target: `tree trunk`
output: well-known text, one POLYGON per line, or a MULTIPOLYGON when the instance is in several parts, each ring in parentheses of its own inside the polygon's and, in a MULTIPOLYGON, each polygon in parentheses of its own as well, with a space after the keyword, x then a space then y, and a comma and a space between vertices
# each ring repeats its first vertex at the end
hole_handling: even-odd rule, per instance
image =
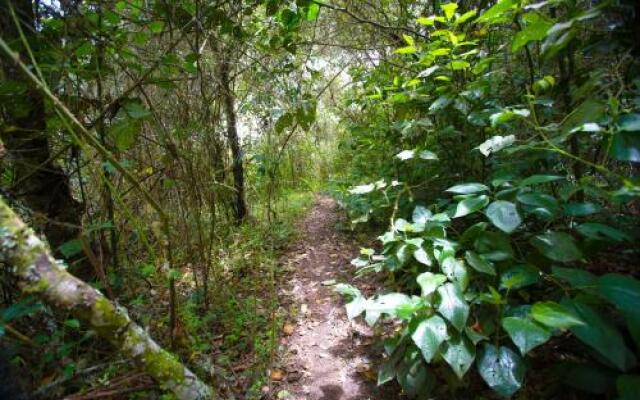
POLYGON ((239 142, 235 106, 235 102, 231 86, 229 71, 229 64, 227 58, 221 62, 220 71, 220 78, 222 86, 222 92, 223 102, 226 118, 227 138, 230 145, 233 159, 232 166, 234 180, 235 198, 234 210, 236 222, 240 223, 245 219, 247 212, 247 208, 245 200, 244 175, 242 153, 239 142))
MULTIPOLYGON (((81 228, 81 205, 73 198, 68 175, 53 161, 46 130, 46 120, 44 100, 42 96, 32 84, 23 79, 23 75, 11 60, 1 60, 4 79, 19 81, 27 87, 23 96, 26 100, 25 109, 3 110, 2 117, 6 126, 11 128, 2 130, 2 139, 12 161, 13 169, 13 183, 9 192, 24 203, 29 208, 46 219, 43 225, 43 230, 52 248, 57 249, 61 244, 77 237, 81 228)), ((20 37, 12 17, 9 5, 11 3, 22 25, 23 32, 28 36, 35 28, 35 18, 31 0, 0 0, 0 35, 10 43, 16 43, 15 47, 21 47, 21 57, 26 63, 31 61, 20 43, 20 37)))
POLYGON ((72 315, 85 323, 101 337, 107 340, 124 356, 132 359, 164 388, 171 391, 181 400, 203 400, 212 398, 211 389, 201 381, 174 356, 157 345, 144 329, 131 320, 126 310, 109 301, 104 295, 83 281, 70 274, 52 255, 47 245, 39 239, 33 231, 0 198, 0 259, 17 279, 19 288, 24 292, 38 296, 51 307, 72 315))

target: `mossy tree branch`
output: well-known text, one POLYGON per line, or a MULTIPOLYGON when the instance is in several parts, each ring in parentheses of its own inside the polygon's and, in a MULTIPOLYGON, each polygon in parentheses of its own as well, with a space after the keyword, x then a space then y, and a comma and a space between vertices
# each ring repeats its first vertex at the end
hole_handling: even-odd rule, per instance
POLYGON ((57 309, 67 311, 96 331, 98 335, 107 340, 124 356, 132 359, 164 388, 171 391, 181 400, 197 400, 212 399, 212 390, 200 380, 174 356, 160 347, 145 330, 130 319, 126 310, 109 301, 103 294, 86 283, 67 272, 64 265, 53 257, 49 248, 13 211, 0 197, 0 259, 17 278, 19 287, 23 292, 37 295, 48 304, 57 309))

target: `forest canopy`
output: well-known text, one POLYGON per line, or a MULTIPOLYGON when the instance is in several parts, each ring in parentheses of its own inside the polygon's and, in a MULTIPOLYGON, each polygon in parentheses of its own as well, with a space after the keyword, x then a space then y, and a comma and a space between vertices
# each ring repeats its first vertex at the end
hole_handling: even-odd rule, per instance
POLYGON ((391 1, 317 0, 44 1, 0 0, 0 398, 299 399, 295 382, 280 364, 297 319, 302 322, 308 305, 286 299, 297 273, 290 249, 301 239, 318 254, 321 230, 306 227, 311 206, 330 196, 339 207, 340 221, 327 238, 353 261, 335 262, 333 274, 313 283, 344 305, 344 319, 368 328, 373 362, 358 373, 400 399, 461 398, 636 398, 640 385, 640 284, 638 271, 640 228, 640 7, 635 1, 527 0, 391 1), (359 242, 359 254, 340 241, 344 236, 359 242))

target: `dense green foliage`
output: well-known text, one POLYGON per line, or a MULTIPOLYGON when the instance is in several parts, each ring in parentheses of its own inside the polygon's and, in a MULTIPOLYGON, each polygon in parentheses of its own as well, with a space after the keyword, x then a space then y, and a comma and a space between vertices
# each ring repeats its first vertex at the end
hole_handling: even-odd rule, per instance
MULTIPOLYGON (((640 9, 636 2, 569 0, 463 0, 447 2, 414 0, 74 1, 0 0, 0 194, 47 242, 73 273, 128 309, 161 345, 171 350, 223 398, 261 399, 278 346, 278 336, 287 314, 278 299, 285 275, 278 260, 313 192, 329 188, 347 212, 352 227, 379 237, 375 248, 364 248, 352 263, 360 279, 372 273, 386 282, 372 293, 347 284, 336 286, 347 298, 348 318, 364 317, 384 343, 377 381, 411 398, 505 397, 530 398, 634 398, 640 389, 640 282, 638 278, 640 123, 640 9)), ((71 311, 62 312, 17 287, 10 267, 2 259, 0 337, 2 360, 12 361, 7 376, 21 370, 25 386, 54 399, 77 392, 96 396, 130 364, 117 359, 71 311)), ((142 379, 132 398, 171 397, 142 379)))
POLYGON ((348 105, 361 111, 344 117, 349 126, 343 142, 344 158, 354 158, 346 179, 364 184, 339 192, 355 223, 391 220, 389 230, 379 237, 380 250, 366 249, 352 263, 363 274, 373 271, 389 275, 393 292, 368 298, 348 284, 337 289, 352 299, 347 308, 350 319, 363 314, 370 326, 387 316, 402 322, 402 329, 385 339, 386 358, 379 371, 379 384, 396 379, 406 393, 422 399, 452 390, 452 373, 465 384, 472 366, 493 392, 508 398, 529 385, 533 391, 522 396, 545 398, 559 394, 555 388, 560 382, 588 393, 632 398, 637 390, 638 312, 640 282, 632 277, 639 256, 637 207, 640 190, 635 163, 640 162, 640 64, 631 41, 632 22, 620 17, 632 4, 590 6, 587 2, 550 1, 533 4, 524 1, 500 0, 487 10, 463 9, 454 3, 440 4, 434 14, 416 18, 425 37, 403 34, 404 43, 382 64, 350 71, 358 85, 351 92, 348 105), (525 379, 529 373, 549 369, 554 362, 558 367, 551 386, 534 393, 541 383, 525 379), (445 380, 450 384, 447 390, 436 384, 445 380))

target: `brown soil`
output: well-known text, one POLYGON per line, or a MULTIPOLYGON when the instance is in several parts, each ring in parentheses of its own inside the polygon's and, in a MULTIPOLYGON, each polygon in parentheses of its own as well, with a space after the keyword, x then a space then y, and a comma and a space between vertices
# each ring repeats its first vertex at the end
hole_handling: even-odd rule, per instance
POLYGON ((354 270, 349 261, 358 254, 358 246, 352 237, 335 230, 335 226, 338 221, 338 211, 335 203, 330 197, 318 196, 314 207, 304 220, 301 227, 302 235, 300 241, 293 245, 285 259, 290 266, 291 274, 288 289, 283 292, 285 302, 290 301, 291 318, 284 326, 282 343, 285 349, 281 368, 270 371, 272 379, 280 382, 277 392, 281 398, 300 400, 365 400, 392 399, 396 397, 376 386, 375 356, 370 354, 374 339, 371 330, 360 322, 347 320, 343 299, 333 291, 332 282, 352 282, 354 270))

